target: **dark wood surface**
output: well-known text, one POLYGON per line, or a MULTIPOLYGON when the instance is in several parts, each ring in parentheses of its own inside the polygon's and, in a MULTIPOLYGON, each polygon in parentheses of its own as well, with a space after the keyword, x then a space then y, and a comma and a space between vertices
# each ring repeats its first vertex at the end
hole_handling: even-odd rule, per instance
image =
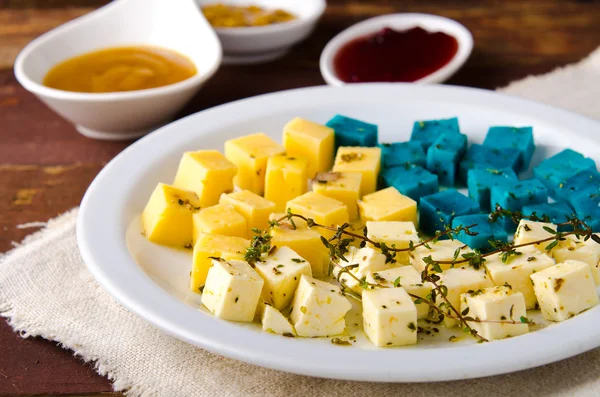
MULTIPOLYGON (((283 59, 268 64, 251 66, 223 66, 215 76, 180 114, 184 115, 240 98, 291 88, 324 84, 317 65, 321 50, 330 38, 347 26, 372 16, 396 12, 421 12, 438 14, 457 19, 470 29, 475 39, 474 51, 464 68, 447 83, 493 89, 528 75, 548 72, 559 66, 578 61, 600 44, 600 2, 563 0, 531 1, 423 0, 405 1, 372 0, 368 1, 330 1, 326 12, 314 34, 283 59)), ((95 141, 80 136, 71 125, 59 117, 19 86, 14 77, 12 67, 16 53, 32 39, 56 26, 105 4, 103 0, 0 0, 0 252, 10 250, 13 241, 19 241, 35 229, 18 229, 17 225, 29 222, 47 220, 77 205, 90 182, 106 163, 129 144, 95 141)), ((35 338, 23 339, 13 333, 9 325, 0 319, 0 396, 23 395, 116 396, 108 380, 95 374, 94 369, 54 343, 35 338)))

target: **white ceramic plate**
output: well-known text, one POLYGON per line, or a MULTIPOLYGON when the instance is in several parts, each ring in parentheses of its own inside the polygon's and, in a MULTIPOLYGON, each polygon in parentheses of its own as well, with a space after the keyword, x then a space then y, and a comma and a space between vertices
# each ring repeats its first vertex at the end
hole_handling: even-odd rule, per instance
POLYGON ((140 235, 139 215, 157 182, 172 182, 180 156, 185 151, 205 148, 222 149, 225 139, 262 130, 279 141, 283 124, 296 115, 324 123, 337 112, 379 124, 381 142, 408 140, 414 120, 459 116, 462 131, 474 142, 481 142, 490 125, 533 125, 538 148, 533 163, 566 147, 573 148, 600 162, 600 123, 555 108, 482 90, 444 86, 425 86, 405 84, 370 84, 299 89, 256 97, 213 108, 185 118, 160 129, 129 147, 104 168, 91 185, 83 200, 78 221, 78 241, 84 260, 100 284, 124 306, 166 332, 178 338, 221 355, 266 367, 300 374, 349 380, 419 382, 462 379, 505 373, 541 365, 566 358, 600 346, 600 305, 569 320, 519 337, 478 345, 466 339, 458 343, 449 343, 447 336, 429 338, 412 347, 380 349, 364 346, 343 347, 331 344, 329 339, 286 338, 262 332, 258 328, 220 320, 199 309, 197 299, 186 292, 187 276, 190 270, 189 253, 148 244, 140 235))

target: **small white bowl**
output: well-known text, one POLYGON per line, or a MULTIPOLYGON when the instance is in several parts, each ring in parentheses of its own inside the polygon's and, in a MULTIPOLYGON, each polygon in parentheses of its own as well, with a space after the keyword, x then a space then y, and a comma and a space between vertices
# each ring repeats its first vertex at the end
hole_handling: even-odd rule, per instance
POLYGON ((334 57, 343 45, 357 38, 375 33, 386 27, 398 30, 406 30, 416 27, 420 27, 431 32, 442 32, 455 37, 458 42, 458 48, 457 52, 450 62, 440 69, 414 82, 415 83, 440 83, 451 77, 465 62, 471 53, 473 45, 473 37, 466 27, 454 20, 440 16, 416 13, 402 13, 379 16, 363 21, 351 26, 337 35, 328 42, 321 54, 320 61, 320 71, 327 84, 338 86, 348 84, 337 77, 333 63, 334 57))
POLYGON ((221 62, 222 53, 219 40, 193 0, 166 1, 162 0, 118 0, 102 8, 63 25, 39 37, 26 46, 17 57, 15 64, 15 75, 21 85, 34 94, 58 114, 75 124, 77 130, 87 137, 108 140, 121 140, 139 137, 170 121, 183 106, 201 87, 204 82, 214 74, 221 62), (173 50, 189 58, 197 68, 197 74, 176 84, 145 90, 109 93, 81 93, 58 90, 42 85, 43 78, 50 68, 65 59, 98 49, 131 45, 151 45, 173 50))
POLYGON ((196 0, 200 7, 216 3, 238 6, 245 6, 254 5, 268 9, 282 9, 295 15, 296 19, 287 22, 265 26, 253 27, 225 28, 214 28, 223 46, 224 57, 222 61, 226 64, 250 64, 266 62, 276 59, 286 54, 292 46, 309 36, 312 32, 326 7, 326 0, 196 0))

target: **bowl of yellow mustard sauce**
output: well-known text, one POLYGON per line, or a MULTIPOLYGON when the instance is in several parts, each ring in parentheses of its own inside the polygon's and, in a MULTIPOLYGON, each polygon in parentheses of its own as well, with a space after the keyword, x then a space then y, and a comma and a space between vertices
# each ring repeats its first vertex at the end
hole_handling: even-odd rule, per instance
POLYGON ((219 67, 222 57, 222 47, 213 28, 204 17, 194 0, 183 0, 172 2, 161 0, 116 0, 106 6, 67 23, 35 39, 22 50, 15 62, 15 75, 21 84, 57 113, 74 124, 76 129, 86 137, 109 140, 132 139, 143 135, 171 121, 175 115, 200 89, 219 67))
POLYGON ((296 44, 308 37, 312 32, 326 7, 326 0, 196 0, 204 15, 215 30, 222 44, 224 53, 223 62, 229 64, 247 64, 267 62, 278 58, 284 55, 296 44))

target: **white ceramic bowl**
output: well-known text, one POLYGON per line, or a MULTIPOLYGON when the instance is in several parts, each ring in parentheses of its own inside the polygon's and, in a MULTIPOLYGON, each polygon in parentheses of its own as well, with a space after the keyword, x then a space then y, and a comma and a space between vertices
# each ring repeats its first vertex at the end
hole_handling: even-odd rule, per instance
POLYGON ((143 135, 170 121, 181 107, 197 92, 205 81, 214 74, 221 62, 221 46, 214 32, 195 4, 193 0, 179 0, 175 2, 160 0, 118 0, 102 8, 63 25, 34 40, 21 51, 15 62, 15 75, 21 84, 64 118, 74 123, 78 131, 84 135, 92 138, 113 140, 130 139, 143 135), (152 45, 171 49, 188 57, 196 65, 197 74, 188 79, 172 85, 145 90, 110 93, 78 93, 54 89, 42 85, 42 80, 50 68, 65 59, 102 48, 129 45, 152 45))
POLYGON ((458 48, 457 52, 450 62, 433 73, 413 83, 440 83, 451 77, 465 62, 471 53, 473 45, 473 37, 466 27, 454 20, 435 15, 414 13, 401 13, 380 16, 363 21, 351 26, 337 35, 328 42, 321 54, 320 61, 320 71, 327 84, 339 86, 347 83, 337 77, 333 63, 335 55, 343 45, 356 38, 375 33, 386 27, 398 30, 405 30, 415 27, 420 27, 431 32, 442 32, 455 37, 458 42, 458 48))
POLYGON ((223 47, 224 55, 223 63, 234 64, 248 64, 265 62, 276 59, 286 54, 293 45, 306 38, 313 30, 326 7, 326 0, 196 0, 200 7, 210 4, 217 3, 239 6, 255 5, 268 9, 281 9, 293 13, 298 19, 283 23, 257 27, 225 28, 215 28, 223 47))

